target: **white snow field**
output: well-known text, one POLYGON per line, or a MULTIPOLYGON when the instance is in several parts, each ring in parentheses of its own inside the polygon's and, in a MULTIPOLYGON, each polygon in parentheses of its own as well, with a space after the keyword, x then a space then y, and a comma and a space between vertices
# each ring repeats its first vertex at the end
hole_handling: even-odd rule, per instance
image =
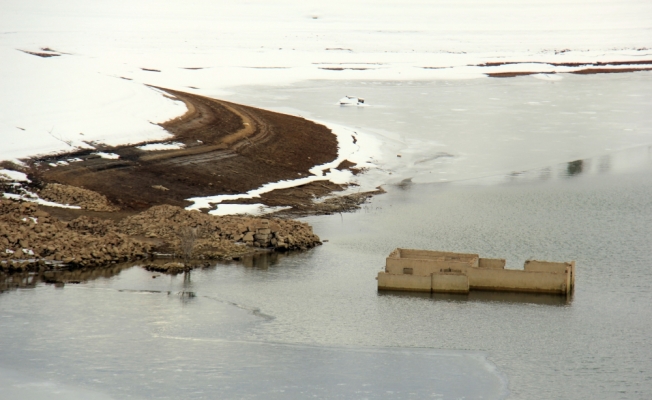
MULTIPOLYGON (((240 2, 212 0, 108 1, 63 0, 55 2, 28 0, 2 0, 0 12, 0 161, 92 147, 97 143, 112 145, 158 141, 172 137, 157 124, 185 113, 185 105, 162 94, 148 84, 220 98, 237 85, 280 85, 312 79, 343 80, 426 80, 483 78, 487 72, 536 71, 540 79, 560 79, 551 72, 566 72, 583 68, 548 63, 631 61, 650 60, 652 52, 652 2, 647 0, 611 1, 580 0, 524 1, 341 1, 254 1, 240 2), (479 67, 479 63, 520 62, 512 64, 479 67)), ((375 154, 377 162, 382 163, 382 154, 375 154)), ((288 185, 281 181, 271 187, 288 185)))
MULTIPOLYGON (((440 79, 481 77, 488 68, 468 66, 495 61, 586 62, 641 59, 652 52, 652 2, 645 0, 617 1, 594 0, 564 1, 366 1, 258 1, 239 2, 212 0, 181 1, 173 0, 135 2, 123 0, 99 1, 65 0, 54 2, 31 0, 3 0, 0 9, 0 159, 11 159, 92 146, 93 140, 113 145, 168 138, 167 133, 156 124, 184 113, 186 107, 143 85, 150 84, 215 96, 233 86, 245 84, 280 84, 309 79, 440 79), (59 55, 42 58, 23 51, 59 55)), ((499 65, 491 71, 520 70, 552 72, 577 69, 540 64, 499 65)))

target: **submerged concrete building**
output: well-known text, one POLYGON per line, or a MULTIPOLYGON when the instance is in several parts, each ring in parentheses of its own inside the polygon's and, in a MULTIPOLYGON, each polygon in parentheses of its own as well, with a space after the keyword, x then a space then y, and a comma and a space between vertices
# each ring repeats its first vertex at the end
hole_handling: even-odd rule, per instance
POLYGON ((530 260, 526 261, 523 270, 505 269, 505 259, 495 259, 481 258, 476 254, 471 254, 397 248, 386 259, 385 270, 378 273, 378 290, 393 290, 427 292, 460 293, 467 293, 471 290, 481 290, 568 294, 573 290, 575 276, 575 262, 554 262, 530 260))

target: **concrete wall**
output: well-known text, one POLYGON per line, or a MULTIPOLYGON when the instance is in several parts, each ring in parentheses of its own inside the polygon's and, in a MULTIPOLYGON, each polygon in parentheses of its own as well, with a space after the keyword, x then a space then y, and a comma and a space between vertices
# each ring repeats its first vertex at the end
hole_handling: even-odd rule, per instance
POLYGON ((423 259, 403 259, 387 258, 385 272, 392 274, 404 274, 404 269, 411 268, 413 275, 424 276, 428 276, 434 273, 438 273, 443 269, 450 269, 454 271, 464 272, 467 268, 471 268, 472 262, 452 261, 431 260, 423 259))
POLYGON ((518 270, 472 268, 467 271, 470 289, 509 291, 515 291, 566 294, 570 289, 571 282, 570 277, 570 268, 562 274, 558 273, 518 270))
POLYGON ((459 273, 436 273, 431 276, 432 285, 431 283, 432 292, 455 293, 469 293, 469 280, 466 275, 459 273))
POLYGON ((500 269, 504 269, 504 268, 506 264, 506 260, 504 259, 496 259, 480 258, 479 261, 479 268, 500 269))
POLYGON ((428 275, 406 275, 401 272, 396 274, 384 272, 378 273, 378 290, 389 290, 451 292, 458 292, 465 293, 471 290, 488 290, 522 292, 565 294, 569 293, 572 286, 571 280, 570 267, 563 274, 547 272, 501 269, 479 268, 466 266, 459 272, 438 272, 428 275))
POLYGON ((552 272, 559 273, 563 273, 567 267, 570 267, 571 283, 571 287, 574 287, 575 283, 575 261, 567 262, 553 262, 533 260, 527 260, 524 265, 524 270, 529 271, 552 272))
POLYGON ((479 254, 474 254, 460 253, 425 250, 405 249, 400 248, 389 254, 391 258, 412 259, 423 259, 446 260, 450 260, 471 261, 479 258, 479 254), (398 255, 395 251, 398 250, 398 255))
POLYGON ((378 290, 385 290, 413 291, 424 292, 430 292, 432 287, 431 276, 399 275, 388 274, 384 272, 379 272, 377 279, 378 279, 378 290))
POLYGON ((400 253, 401 249, 400 248, 396 248, 396 249, 392 251, 388 257, 389 258, 400 258, 400 253))
POLYGON ((477 254, 468 254, 408 249, 396 249, 387 257, 385 271, 378 274, 378 288, 390 290, 453 292, 468 293, 469 289, 566 294, 570 292, 574 286, 575 270, 575 262, 551 262, 532 260, 526 261, 524 270, 505 270, 505 259, 480 259, 477 254))
POLYGON ((529 271, 547 272, 558 273, 564 273, 565 269, 572 264, 565 262, 553 262, 533 260, 527 260, 524 264, 524 270, 529 271))

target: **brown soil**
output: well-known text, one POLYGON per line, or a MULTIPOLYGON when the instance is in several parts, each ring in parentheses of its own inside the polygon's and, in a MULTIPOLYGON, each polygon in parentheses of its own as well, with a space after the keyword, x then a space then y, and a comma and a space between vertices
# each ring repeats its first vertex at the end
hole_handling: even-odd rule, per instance
POLYGON ((353 70, 368 70, 373 68, 354 67, 319 67, 319 69, 326 70, 336 71, 353 70))
POLYGON ((46 185, 43 189, 39 191, 39 196, 44 199, 62 204, 75 205, 79 206, 84 209, 92 211, 109 212, 118 211, 118 208, 108 203, 106 197, 92 191, 72 186, 51 183, 46 185))
POLYGON ((652 60, 638 60, 636 61, 622 61, 600 62, 590 63, 592 62, 570 62, 560 63, 536 61, 521 61, 489 62, 481 64, 475 65, 474 66, 486 67, 501 66, 505 65, 528 64, 543 64, 557 66, 573 67, 586 66, 608 66, 631 65, 652 65, 652 60))
POLYGON ((572 71, 569 73, 578 74, 589 74, 612 73, 625 73, 652 70, 652 68, 590 68, 576 71, 572 71))
MULTIPOLYGON (((281 190, 277 190, 268 194, 264 194, 258 199, 241 199, 232 203, 246 204, 263 203, 272 206, 283 206, 291 202, 294 204, 292 208, 276 212, 270 215, 282 218, 297 218, 312 215, 328 215, 341 212, 349 212, 358 209, 360 205, 364 203, 374 195, 385 193, 384 189, 380 188, 370 192, 361 192, 343 196, 336 196, 328 199, 322 202, 314 202, 314 199, 325 196, 334 191, 342 190, 341 186, 328 181, 319 181, 296 187, 281 190)), ((230 202, 226 201, 223 203, 227 204, 230 202)))
MULTIPOLYGON (((21 51, 28 54, 33 55, 40 57, 46 58, 53 57, 57 57, 61 55, 62 54, 52 53, 36 52, 24 50, 22 50, 18 49, 21 51)), ((43 49, 45 51, 51 51, 53 50, 49 50, 43 49)))
MULTIPOLYGON (((570 71, 567 73, 580 74, 620 73, 636 72, 641 71, 652 70, 652 60, 640 60, 636 61, 619 61, 587 63, 571 62, 561 63, 533 61, 523 62, 514 61, 498 62, 491 62, 475 65, 482 67, 492 67, 508 65, 529 64, 542 64, 555 66, 574 67, 593 67, 580 70, 570 71), (607 67, 622 66, 625 65, 640 65, 640 67, 622 68, 609 68, 607 67)), ((544 73, 547 74, 554 74, 557 72, 540 72, 526 71, 524 72, 502 72, 486 73, 487 76, 497 78, 506 78, 544 73)))
MULTIPOLYGON (((167 204, 184 207, 190 205, 186 198, 212 195, 244 193, 269 182, 294 179, 310 175, 309 169, 314 166, 335 160, 338 149, 337 139, 328 128, 304 119, 169 89, 161 89, 188 105, 188 113, 161 125, 175 136, 170 141, 185 143, 186 148, 178 150, 143 151, 132 145, 113 147, 95 147, 120 155, 120 159, 106 159, 98 157, 87 150, 55 157, 45 157, 32 161, 32 179, 39 183, 58 183, 92 190, 107 198, 109 202, 124 211, 138 212, 156 205, 167 204), (47 163, 77 156, 84 161, 50 168, 47 163)), ((304 205, 306 197, 319 196, 334 190, 341 190, 341 186, 328 184, 329 191, 322 190, 322 184, 305 187, 303 192, 295 190, 296 195, 272 192, 262 202, 271 205, 304 205)), ((84 211, 68 211, 64 213, 83 215, 84 211)), ((347 164, 341 168, 353 168, 347 164)))
MULTIPOLYGON (((590 68, 567 72, 574 74, 591 74, 614 73, 625 73, 643 71, 652 70, 652 68, 646 68, 642 67, 640 68, 590 68)), ((554 74, 557 72, 508 72, 490 73, 486 73, 487 76, 497 78, 507 78, 511 77, 524 76, 536 74, 554 74)))
MULTIPOLYGON (((542 72, 501 72, 499 73, 487 73, 486 75, 490 77, 501 78, 506 78, 520 76, 524 76, 536 74, 540 73, 542 72)), ((545 73, 549 74, 553 74, 556 72, 545 72, 545 73)))

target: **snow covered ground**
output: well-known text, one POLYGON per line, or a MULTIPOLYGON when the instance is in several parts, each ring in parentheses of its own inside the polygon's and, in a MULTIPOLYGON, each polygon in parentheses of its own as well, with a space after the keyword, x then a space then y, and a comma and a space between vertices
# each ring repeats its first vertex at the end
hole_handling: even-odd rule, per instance
MULTIPOLYGON (((67 0, 52 2, 33 0, 3 0, 0 10, 0 135, 0 160, 91 146, 94 141, 110 144, 133 143, 169 137, 163 129, 151 123, 161 122, 184 113, 185 107, 143 84, 151 84, 215 96, 238 84, 281 84, 308 79, 372 79, 377 80, 474 78, 483 76, 488 67, 468 66, 497 61, 578 62, 643 59, 652 53, 652 3, 646 0, 614 1, 458 1, 367 1, 349 2, 261 1, 235 2, 208 0, 188 2, 177 0, 132 2, 127 0, 95 1, 67 0), (41 57, 26 52, 58 55, 41 57)), ((492 70, 564 71, 574 67, 553 67, 544 63, 495 66, 492 70)))
POLYGON ((232 87, 245 84, 278 85, 312 79, 347 80, 423 80, 483 78, 487 72, 531 71, 541 72, 540 79, 557 79, 544 73, 576 71, 580 66, 550 65, 572 62, 640 61, 652 59, 652 3, 646 0, 510 1, 356 1, 307 2, 294 0, 233 2, 210 0, 187 2, 175 0, 133 2, 124 0, 100 1, 65 0, 54 2, 31 0, 3 0, 0 11, 0 160, 16 160, 27 156, 94 147, 97 142, 112 145, 169 139, 170 135, 157 124, 185 113, 185 105, 146 85, 153 85, 217 97, 228 94, 232 87), (520 62, 486 67, 481 63, 520 62))

